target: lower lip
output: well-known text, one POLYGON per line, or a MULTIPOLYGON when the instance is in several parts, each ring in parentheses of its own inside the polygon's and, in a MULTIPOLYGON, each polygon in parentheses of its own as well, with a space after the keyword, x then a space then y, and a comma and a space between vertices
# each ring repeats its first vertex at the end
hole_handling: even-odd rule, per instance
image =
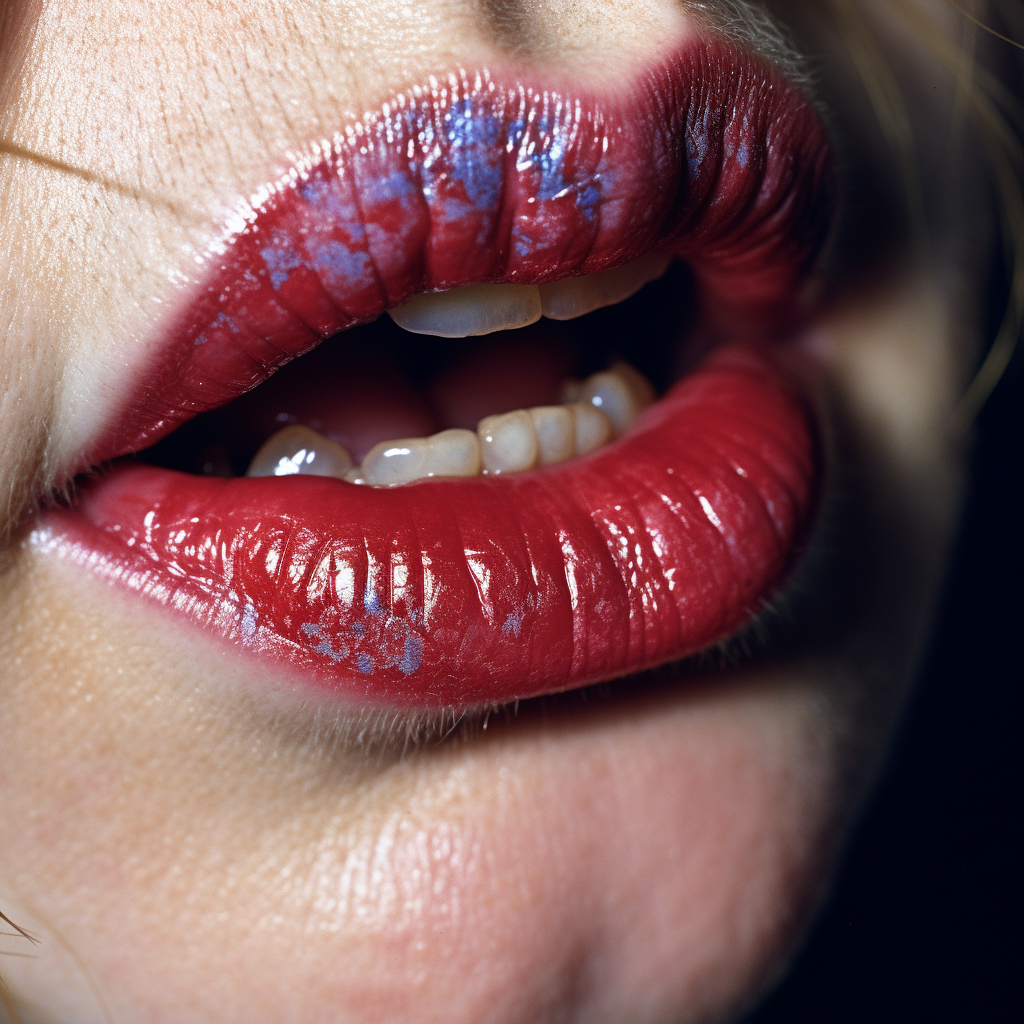
POLYGON ((85 488, 77 511, 53 510, 38 524, 36 541, 58 546, 62 554, 308 682, 343 698, 387 706, 465 707, 556 692, 638 671, 699 651, 732 634, 773 596, 791 568, 813 519, 818 473, 816 434, 806 404, 767 355, 739 346, 720 349, 651 408, 628 436, 589 457, 557 467, 504 477, 424 482, 392 489, 369 489, 326 478, 205 479, 140 465, 124 466, 85 488))

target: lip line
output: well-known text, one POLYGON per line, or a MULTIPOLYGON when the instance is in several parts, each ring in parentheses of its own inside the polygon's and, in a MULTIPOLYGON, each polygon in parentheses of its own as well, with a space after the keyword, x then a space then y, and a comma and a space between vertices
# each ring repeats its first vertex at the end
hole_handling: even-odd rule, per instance
MULTIPOLYGON (((205 283, 186 285, 146 346, 149 356, 89 453, 94 464, 147 446, 196 413, 227 402, 338 330, 371 320, 412 293, 484 281, 543 282, 617 266, 655 247, 686 258, 719 308, 745 289, 749 312, 789 328, 800 315, 791 302, 828 232, 835 191, 835 169, 821 122, 809 101, 760 57, 731 43, 699 33, 612 98, 573 97, 521 84, 517 76, 479 71, 395 95, 378 112, 322 143, 232 215, 223 235, 198 262, 205 264, 205 283), (405 266, 387 267, 371 236, 387 216, 415 220, 399 201, 375 202, 375 157, 404 130, 411 145, 433 130, 437 146, 437 112, 426 109, 448 100, 471 107, 470 128, 448 149, 469 152, 465 179, 479 194, 458 193, 456 200, 476 199, 500 213, 481 228, 478 209, 469 211, 478 229, 492 232, 482 249, 476 242, 462 262, 444 253, 438 267, 436 236, 455 222, 439 215, 439 201, 452 201, 452 166, 428 182, 429 144, 415 154, 413 184, 437 200, 426 211, 430 233, 418 277, 405 266), (309 240, 338 246, 339 224, 326 233, 310 219, 328 220, 329 206, 352 200, 360 223, 341 226, 362 232, 361 248, 340 230, 349 251, 342 256, 368 256, 378 294, 355 296, 351 274, 339 299, 337 284, 325 305, 330 259, 322 260, 296 303, 282 293, 292 286, 297 256, 279 247, 277 266, 260 263, 257 253, 239 254, 280 227, 297 231, 306 247, 299 262, 311 263, 309 240), (567 211, 545 198, 544 161, 561 145, 559 173, 572 166, 561 184, 575 198, 578 215, 589 184, 607 190, 610 177, 627 181, 600 196, 593 231, 577 215, 575 224, 556 223, 567 211), (474 139, 489 104, 508 105, 510 96, 521 105, 539 97, 514 146, 508 123, 505 138, 474 139), (334 190, 302 220, 281 215, 283 206, 327 178, 334 190), (509 219, 517 230, 543 227, 526 262, 511 260, 509 219), (245 276, 255 274, 263 283, 261 323, 250 323, 251 297, 238 297, 245 276), (496 176, 501 203, 486 194, 495 181, 472 167, 505 147, 505 170, 496 176), (243 306, 241 340, 226 338, 232 291, 243 306), (744 114, 716 127, 707 92, 744 114), (530 219, 508 199, 514 193, 554 213, 530 219), (588 150, 583 126, 592 133, 619 164, 588 150), (570 249, 538 261, 536 253, 552 240, 570 249), (224 353, 233 345, 238 349, 231 367, 224 353), (741 218, 749 237, 734 237, 741 218), (605 222, 618 217, 618 226, 609 232, 605 222), (572 228, 587 244, 575 243, 572 228)), ((413 229, 389 237, 404 245, 413 229)))

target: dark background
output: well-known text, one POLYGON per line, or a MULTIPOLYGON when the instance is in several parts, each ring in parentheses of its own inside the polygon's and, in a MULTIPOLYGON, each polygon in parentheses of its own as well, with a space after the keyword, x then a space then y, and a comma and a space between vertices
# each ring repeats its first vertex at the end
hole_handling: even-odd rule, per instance
POLYGON ((979 418, 971 495, 931 650, 885 773, 850 842, 833 893, 785 981, 743 1024, 861 1024, 1024 1021, 1021 900, 1018 880, 1024 868, 1021 839, 1022 691, 1024 687, 1024 542, 1024 358, 1020 352, 979 418))

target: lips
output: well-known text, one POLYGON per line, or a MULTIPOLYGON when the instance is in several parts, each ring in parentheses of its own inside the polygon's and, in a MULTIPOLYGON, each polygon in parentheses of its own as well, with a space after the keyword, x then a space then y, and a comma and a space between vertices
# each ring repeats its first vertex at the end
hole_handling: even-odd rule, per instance
POLYGON ((729 636, 778 591, 809 533, 819 483, 815 428, 804 401, 759 342, 797 323, 801 290, 828 230, 834 198, 834 168, 822 126, 802 94, 753 56, 723 43, 695 38, 613 101, 466 73, 401 94, 312 154, 240 211, 206 258, 205 277, 154 344, 153 356, 99 445, 102 458, 140 449, 195 414, 230 401, 329 336, 372 319, 416 293, 476 283, 538 283, 602 271, 656 248, 685 258, 693 268, 706 325, 728 325, 734 338, 671 388, 624 438, 583 459, 519 474, 371 489, 327 478, 207 479, 136 464, 124 465, 85 488, 77 509, 51 512, 35 535, 70 558, 314 685, 362 702, 412 706, 465 706, 561 691, 681 658, 729 636))

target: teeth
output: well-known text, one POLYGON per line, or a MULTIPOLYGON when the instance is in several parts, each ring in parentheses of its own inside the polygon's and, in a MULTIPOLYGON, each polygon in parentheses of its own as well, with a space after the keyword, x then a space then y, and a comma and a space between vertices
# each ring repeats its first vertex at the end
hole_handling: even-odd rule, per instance
POLYGON ((589 403, 580 401, 569 406, 574 416, 575 455, 584 455, 604 445, 612 437, 612 424, 607 414, 601 409, 589 403))
POLYGON ((452 338, 475 336, 523 327, 536 322, 542 315, 555 320, 573 319, 599 308, 621 302, 664 273, 672 259, 665 254, 648 253, 628 263, 603 272, 541 285, 489 284, 471 285, 440 292, 415 295, 388 313, 398 325, 409 332, 452 338))
POLYGON ((389 314, 398 325, 410 332, 453 338, 482 335, 497 331, 516 329, 536 322, 542 315, 540 293, 536 285, 482 284, 463 287, 444 292, 416 295, 397 308, 390 310, 389 314))
POLYGON ((532 468, 536 463, 538 455, 538 438, 533 419, 527 410, 518 410, 513 412, 487 417, 479 422, 477 432, 479 438, 484 471, 495 475, 504 472, 514 472, 532 468))
POLYGON ((458 477, 515 472, 555 464, 593 451, 627 430, 654 399, 654 390, 641 373, 621 361, 610 370, 593 374, 584 381, 568 381, 563 387, 563 405, 522 409, 481 419, 475 432, 464 429, 448 429, 426 438, 407 438, 380 442, 368 453, 361 467, 355 467, 343 447, 304 426, 289 426, 275 433, 260 449, 247 470, 248 477, 304 474, 337 477, 354 484, 385 486, 403 484, 430 477, 458 477))
POLYGON ((616 436, 620 436, 630 428, 643 410, 653 402, 655 396, 653 389, 644 377, 632 367, 624 363, 617 363, 613 369, 594 374, 583 383, 579 396, 580 401, 590 403, 607 414, 616 436))
POLYGON ((557 320, 566 320, 581 316, 601 307, 616 304, 633 295, 649 282, 661 276, 670 264, 671 257, 658 253, 648 253, 628 263, 613 269, 577 278, 572 278, 539 286, 542 313, 546 317, 557 320))
POLYGON ((360 474, 351 476, 349 481, 376 485, 395 485, 435 476, 475 476, 481 471, 481 451, 477 435, 466 429, 449 429, 427 438, 415 438, 381 442, 370 451, 363 462, 360 474))
POLYGON ((573 412, 565 406, 532 407, 529 411, 537 437, 537 461, 539 465, 545 466, 569 459, 575 452, 575 420, 573 412))
POLYGON ((306 427, 299 425, 293 425, 284 428, 270 437, 259 450, 249 465, 246 475, 252 477, 307 475, 341 477, 352 468, 352 462, 346 450, 329 439, 306 427))

